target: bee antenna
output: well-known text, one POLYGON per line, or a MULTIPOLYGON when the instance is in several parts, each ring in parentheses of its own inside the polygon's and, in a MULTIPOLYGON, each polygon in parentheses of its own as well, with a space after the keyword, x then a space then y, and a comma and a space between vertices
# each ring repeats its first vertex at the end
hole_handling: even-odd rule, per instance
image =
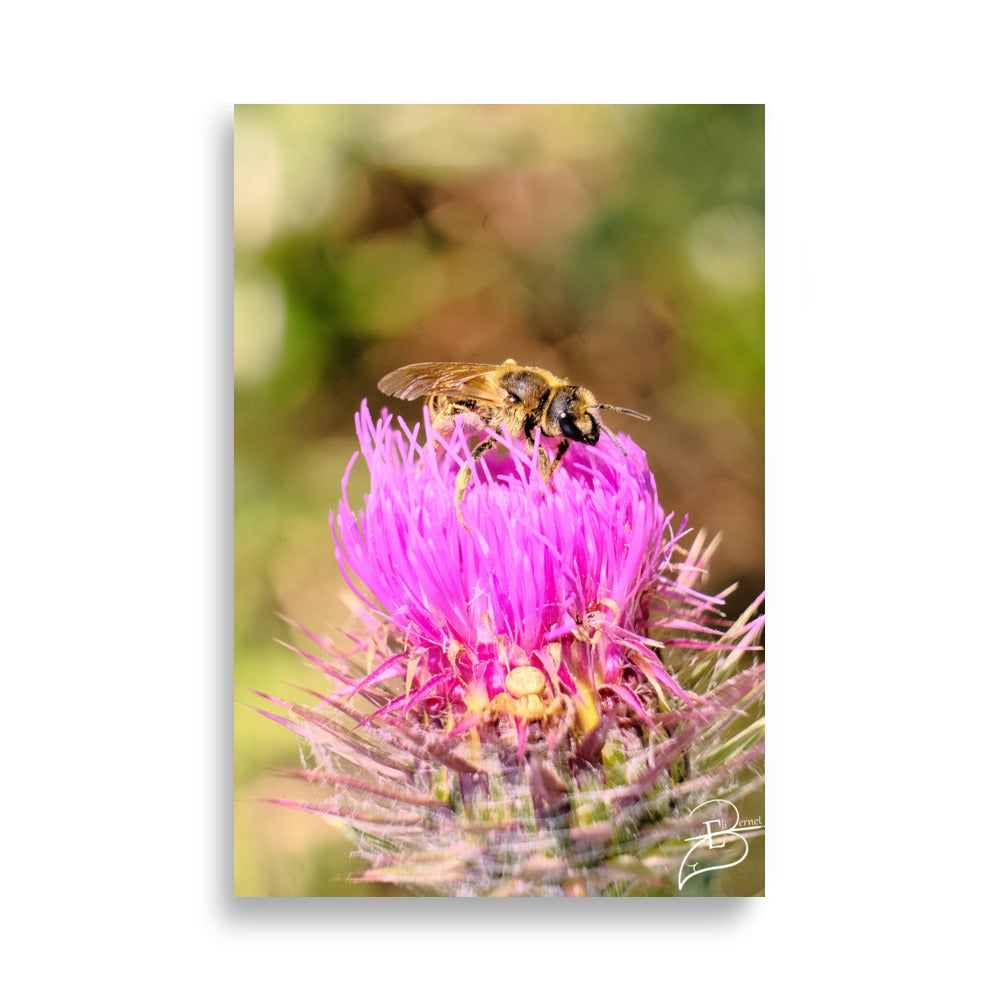
POLYGON ((602 422, 601 426, 604 431, 611 439, 623 456, 628 457, 626 451, 619 441, 617 437, 607 425, 602 422))
POLYGON ((650 421, 651 418, 647 415, 628 409, 609 404, 597 403, 590 409, 604 409, 630 416, 634 418, 646 421, 650 421))

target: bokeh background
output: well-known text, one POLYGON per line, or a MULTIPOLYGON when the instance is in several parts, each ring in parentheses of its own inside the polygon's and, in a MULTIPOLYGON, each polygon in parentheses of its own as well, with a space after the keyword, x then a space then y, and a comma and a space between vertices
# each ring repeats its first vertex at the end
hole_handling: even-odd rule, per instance
MULTIPOLYGON (((343 834, 317 817, 260 802, 265 797, 302 794, 302 787, 274 771, 298 765, 298 746, 291 734, 243 706, 258 703, 247 688, 288 696, 317 679, 280 641, 300 643, 282 615, 327 634, 349 622, 327 520, 355 445, 353 415, 363 397, 415 421, 420 406, 379 396, 378 378, 401 364, 429 360, 501 361, 508 357, 553 371, 593 390, 601 401, 632 407, 653 417, 649 424, 609 413, 611 427, 629 434, 647 451, 663 505, 722 538, 707 586, 712 592, 739 583, 727 606, 735 616, 764 588, 764 112, 763 105, 442 106, 237 106, 234 117, 235 706, 235 895, 393 895, 395 891, 350 884, 343 877, 360 869, 343 834)), ((716 893, 748 896, 763 888, 763 849, 758 841, 746 863, 717 877, 716 893)), ((763 818, 763 795, 743 803, 742 815, 763 818)), ((366 487, 362 468, 352 477, 351 494, 357 503, 366 487)))

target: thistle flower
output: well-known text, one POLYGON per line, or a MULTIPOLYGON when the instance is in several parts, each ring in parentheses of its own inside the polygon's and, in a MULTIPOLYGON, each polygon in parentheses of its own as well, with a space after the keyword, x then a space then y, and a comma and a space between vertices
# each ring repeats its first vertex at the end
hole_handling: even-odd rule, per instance
MULTIPOLYGON (((356 600, 360 624, 352 657, 338 653, 330 640, 307 632, 320 654, 303 653, 333 685, 312 708, 262 694, 286 714, 264 712, 305 739, 313 760, 295 774, 331 789, 322 802, 281 801, 341 821, 371 866, 361 878, 454 895, 571 895, 677 891, 685 879, 684 861, 707 824, 697 809, 722 795, 730 805, 761 784, 763 667, 752 655, 764 621, 753 606, 734 624, 723 618, 723 596, 699 592, 711 550, 701 534, 683 548, 688 522, 663 511, 643 452, 625 436, 571 449, 548 485, 538 471, 537 450, 501 431, 498 448, 473 464, 468 436, 459 424, 447 438, 434 429, 425 410, 423 428, 372 416, 364 403, 356 419, 360 447, 344 477, 342 502, 331 516, 337 559, 356 600), (371 485, 360 512, 352 511, 346 488, 359 454, 369 466, 371 485), (470 462, 473 476, 458 520, 455 476, 470 462)), ((731 860, 741 852, 735 839, 720 852, 731 860)), ((708 867, 724 867, 717 852, 708 867)))

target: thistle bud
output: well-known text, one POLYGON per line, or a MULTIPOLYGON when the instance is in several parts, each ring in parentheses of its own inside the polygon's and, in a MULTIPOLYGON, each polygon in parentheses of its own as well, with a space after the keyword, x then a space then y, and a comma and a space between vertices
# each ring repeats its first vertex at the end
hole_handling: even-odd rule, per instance
POLYGON ((661 507, 645 455, 626 435, 571 447, 549 485, 538 471, 538 453, 502 431, 489 455, 473 463, 468 437, 460 426, 444 437, 424 418, 424 434, 384 414, 375 421, 364 404, 356 419, 360 449, 345 474, 343 499, 331 520, 337 558, 358 607, 357 657, 340 656, 324 641, 317 652, 302 651, 326 678, 309 706, 263 696, 282 711, 265 713, 300 735, 311 759, 297 774, 328 792, 320 801, 281 801, 341 822, 369 865, 361 879, 398 884, 423 893, 467 896, 672 894, 697 888, 693 875, 736 863, 754 831, 734 832, 720 813, 763 784, 763 665, 758 655, 763 620, 758 601, 733 623, 725 619, 722 596, 702 593, 711 546, 661 507), (370 470, 370 489, 357 513, 347 501, 347 482, 360 455, 370 470), (455 508, 455 477, 468 465, 473 473, 461 508, 467 531, 455 508), (692 860, 692 851, 706 840, 706 827, 713 856, 692 860))

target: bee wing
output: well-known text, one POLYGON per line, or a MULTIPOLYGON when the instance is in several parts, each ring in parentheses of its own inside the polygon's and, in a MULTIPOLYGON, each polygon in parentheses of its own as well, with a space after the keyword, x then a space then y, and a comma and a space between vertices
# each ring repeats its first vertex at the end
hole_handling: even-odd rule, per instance
POLYGON ((384 376, 378 383, 379 391, 408 401, 434 394, 478 399, 495 404, 501 403, 506 396, 496 383, 495 374, 499 366, 487 364, 426 362, 404 366, 384 376))

